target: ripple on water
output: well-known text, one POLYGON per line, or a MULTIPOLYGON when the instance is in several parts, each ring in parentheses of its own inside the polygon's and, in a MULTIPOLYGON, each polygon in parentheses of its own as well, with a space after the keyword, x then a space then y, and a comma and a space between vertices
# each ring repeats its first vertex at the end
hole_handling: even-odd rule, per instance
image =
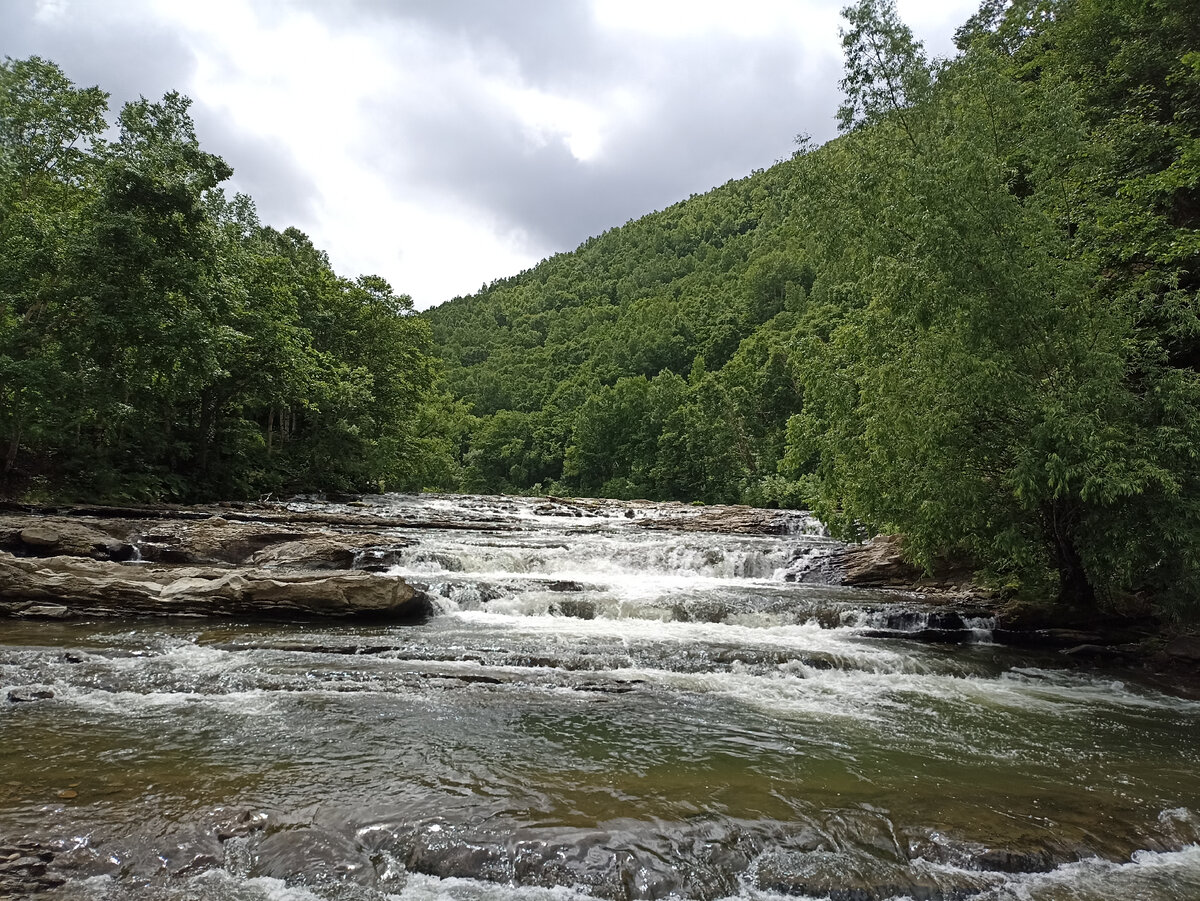
POLYGON ((985 901, 1194 901, 1199 896, 1200 706, 1123 680, 1064 670, 1054 655, 863 638, 861 628, 912 616, 913 598, 786 583, 787 568, 833 545, 819 535, 749 538, 636 530, 616 506, 557 518, 520 499, 384 498, 373 512, 435 519, 461 515, 522 529, 493 533, 419 530, 400 570, 441 596, 443 614, 417 626, 253 625, 235 623, 13 624, 0 639, 0 689, 42 684, 55 696, 24 705, 0 701, 0 843, 25 836, 48 848, 83 837, 68 895, 106 899, 494 899, 498 901, 647 897, 770 899, 862 891, 868 899, 973 892, 985 901), (263 817, 264 828, 219 839, 232 808, 263 817))

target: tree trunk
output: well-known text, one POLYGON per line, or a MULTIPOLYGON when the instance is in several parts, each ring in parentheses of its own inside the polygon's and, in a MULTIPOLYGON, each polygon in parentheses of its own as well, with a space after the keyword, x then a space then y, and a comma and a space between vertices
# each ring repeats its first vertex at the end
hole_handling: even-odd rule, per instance
POLYGON ((197 463, 198 471, 202 474, 207 474, 209 463, 209 457, 214 427, 214 419, 215 407, 210 389, 204 389, 201 394, 200 403, 200 419, 198 433, 198 448, 197 463))
POLYGON ((14 469, 19 451, 22 430, 19 426, 15 426, 6 453, 4 463, 3 474, 6 478, 14 469))
POLYGON ((1091 583, 1075 540, 1074 532, 1078 517, 1077 512, 1060 501, 1052 501, 1043 515, 1046 536, 1051 548, 1060 583, 1059 602, 1070 607, 1092 609, 1096 607, 1096 595, 1094 587, 1091 583))

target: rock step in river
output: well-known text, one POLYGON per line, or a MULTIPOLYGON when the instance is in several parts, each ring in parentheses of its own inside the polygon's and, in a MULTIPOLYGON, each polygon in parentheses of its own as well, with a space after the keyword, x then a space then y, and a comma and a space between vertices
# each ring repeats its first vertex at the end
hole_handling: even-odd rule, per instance
POLYGON ((773 515, 771 534, 717 534, 689 507, 394 495, 363 508, 297 501, 292 512, 324 526, 358 517, 389 539, 388 558, 355 558, 426 593, 433 614, 418 622, 267 623, 228 618, 0 620, 0 896, 180 901, 184 899, 460 899, 477 901, 669 898, 982 899, 986 901, 1196 901, 1200 887, 1200 703, 1157 691, 1115 671, 1067 669, 1061 655, 993 645, 983 611, 930 609, 913 596, 794 580, 838 547, 808 517, 773 515), (897 640, 899 632, 931 632, 946 642, 897 640))

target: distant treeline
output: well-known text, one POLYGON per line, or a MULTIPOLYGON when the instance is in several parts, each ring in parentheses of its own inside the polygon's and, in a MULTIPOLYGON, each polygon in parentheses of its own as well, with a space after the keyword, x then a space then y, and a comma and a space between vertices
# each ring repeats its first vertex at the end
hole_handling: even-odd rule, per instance
POLYGON ((439 479, 435 431, 422 424, 431 381, 430 327, 382 278, 341 279, 304 234, 262 227, 248 197, 226 198, 219 185, 233 173, 224 160, 200 148, 184 96, 125 104, 110 134, 106 94, 97 87, 78 89, 55 64, 35 58, 0 63, 0 494, 108 499, 189 499, 252 496, 282 490, 369 490, 416 487, 439 479))
POLYGON ((443 406, 443 422, 462 468, 456 486, 475 491, 538 492, 811 506, 843 536, 902 531, 918 559, 969 558, 996 584, 1088 605, 1146 594, 1200 609, 1200 19, 1191 0, 988 0, 957 33, 954 59, 930 61, 886 0, 862 0, 845 10, 841 138, 585 242, 579 249, 428 312, 448 391, 462 403, 443 406))

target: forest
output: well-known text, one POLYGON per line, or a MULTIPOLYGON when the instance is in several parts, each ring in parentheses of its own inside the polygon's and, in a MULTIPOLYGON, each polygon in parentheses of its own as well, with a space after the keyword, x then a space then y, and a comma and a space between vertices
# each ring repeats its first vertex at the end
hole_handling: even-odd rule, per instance
POLYGON ((844 538, 902 532, 909 552, 928 566, 946 558, 969 559, 996 586, 1088 606, 1142 593, 1188 608, 1200 594, 1200 23, 1189 0, 988 0, 957 33, 955 58, 930 61, 886 0, 862 0, 844 11, 841 137, 817 148, 801 138, 794 158, 588 240, 579 248, 429 312, 448 392, 464 404, 461 486, 473 491, 537 492, 810 507, 844 538))
POLYGON ((15 496, 170 499, 251 497, 273 492, 431 489, 661 499, 811 508, 843 538, 900 532, 918 562, 965 558, 997 587, 1089 606, 1149 595, 1180 613, 1195 612, 1200 586, 1200 25, 1190 0, 987 0, 957 32, 953 59, 929 59, 888 0, 861 0, 844 10, 841 136, 819 147, 800 137, 792 158, 599 235, 526 271, 419 314, 380 277, 341 278, 302 232, 262 226, 248 197, 224 195, 230 164, 200 148, 182 95, 127 104, 110 127, 105 93, 72 85, 53 63, 35 58, 0 65, 0 451, 4 494, 15 496))
POLYGON ((379 277, 341 278, 301 231, 263 226, 248 196, 227 197, 220 186, 233 172, 227 161, 201 149, 189 112, 190 100, 176 93, 126 104, 110 124, 107 95, 97 87, 79 88, 52 62, 35 58, 0 63, 0 487, 5 495, 109 500, 185 500, 255 496, 279 491, 417 489, 430 477, 422 468, 427 452, 420 422, 434 371, 429 323, 413 315, 412 302, 379 277))

